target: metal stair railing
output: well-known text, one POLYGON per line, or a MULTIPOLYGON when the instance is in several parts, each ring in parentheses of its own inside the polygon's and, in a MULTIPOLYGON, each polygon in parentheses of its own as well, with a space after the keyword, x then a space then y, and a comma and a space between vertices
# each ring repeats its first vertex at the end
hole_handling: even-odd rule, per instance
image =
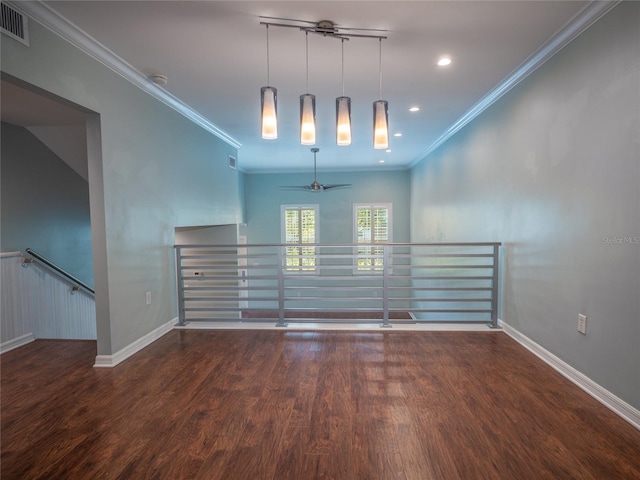
POLYGON ((64 270, 40 254, 39 254, 30 248, 26 248, 25 252, 30 256, 23 259, 23 266, 27 266, 31 263, 35 262, 72 284, 72 293, 81 289, 95 298, 95 290, 74 276, 64 270))

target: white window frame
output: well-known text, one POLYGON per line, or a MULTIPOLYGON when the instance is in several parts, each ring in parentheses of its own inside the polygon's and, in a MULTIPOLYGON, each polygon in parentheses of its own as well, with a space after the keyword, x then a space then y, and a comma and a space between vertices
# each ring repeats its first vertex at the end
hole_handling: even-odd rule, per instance
POLYGON ((370 243, 376 243, 385 244, 393 242, 393 214, 392 203, 353 203, 353 237, 355 246, 354 249, 354 263, 353 268, 355 274, 381 274, 384 267, 383 265, 376 267, 375 265, 367 266, 360 266, 358 261, 362 258, 377 259, 382 256, 374 254, 364 255, 360 253, 360 249, 357 247, 358 241, 358 211, 365 208, 370 210, 379 209, 387 209, 387 240, 383 242, 376 242, 374 238, 370 243))
POLYGON ((287 244, 286 233, 286 210, 314 210, 315 222, 315 232, 313 246, 308 249, 314 253, 305 255, 303 252, 299 252, 294 258, 298 257, 299 265, 287 265, 287 259, 291 258, 286 251, 284 260, 285 264, 285 271, 289 273, 312 274, 317 272, 317 255, 315 244, 319 243, 319 204, 288 204, 286 205, 281 205, 281 244, 287 244), (303 258, 313 258, 313 266, 305 266, 301 264, 303 258))

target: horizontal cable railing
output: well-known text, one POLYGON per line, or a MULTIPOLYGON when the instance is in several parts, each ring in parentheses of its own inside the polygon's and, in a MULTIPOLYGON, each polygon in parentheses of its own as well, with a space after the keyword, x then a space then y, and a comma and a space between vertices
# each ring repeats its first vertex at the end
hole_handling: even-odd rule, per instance
POLYGON ((74 276, 64 270, 43 256, 39 254, 30 248, 26 248, 26 253, 32 258, 26 258, 23 264, 24 267, 35 260, 39 264, 45 267, 50 271, 72 284, 73 288, 72 292, 76 290, 81 289, 90 295, 95 296, 95 290, 74 276))
POLYGON ((175 245, 180 325, 202 322, 261 322, 277 320, 277 326, 286 326, 287 322, 306 323, 363 323, 380 322, 385 328, 394 323, 440 323, 444 322, 485 323, 497 328, 499 248, 501 243, 395 243, 391 244, 295 244, 175 245))

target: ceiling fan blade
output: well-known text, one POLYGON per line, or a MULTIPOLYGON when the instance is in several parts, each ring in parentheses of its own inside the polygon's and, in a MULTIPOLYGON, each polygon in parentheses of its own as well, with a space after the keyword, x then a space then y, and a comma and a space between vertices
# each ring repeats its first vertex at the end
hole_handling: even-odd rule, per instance
POLYGON ((317 180, 316 173, 317 175, 316 155, 319 150, 316 146, 310 149, 314 156, 314 179, 312 183, 308 185, 300 186, 280 186, 281 189, 288 190, 305 190, 313 192, 320 192, 325 190, 341 188, 349 188, 353 185, 349 184, 338 184, 326 185, 320 184, 317 180))
POLYGON ((308 185, 304 185, 306 186, 280 186, 281 189, 288 190, 312 190, 312 188, 308 185))
POLYGON ((324 190, 340 188, 349 188, 353 185, 351 184, 334 184, 330 185, 322 185, 322 189, 324 190))

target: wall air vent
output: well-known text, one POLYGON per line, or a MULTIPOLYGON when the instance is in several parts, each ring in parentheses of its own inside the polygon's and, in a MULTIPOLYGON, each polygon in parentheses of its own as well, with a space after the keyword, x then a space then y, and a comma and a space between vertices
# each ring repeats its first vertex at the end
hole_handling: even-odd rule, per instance
POLYGON ((235 157, 233 156, 229 156, 229 167, 235 170, 237 167, 237 161, 235 157))
POLYGON ((1 20, 0 27, 0 31, 4 34, 19 41, 29 47, 28 26, 27 17, 3 2, 0 2, 1 20))

